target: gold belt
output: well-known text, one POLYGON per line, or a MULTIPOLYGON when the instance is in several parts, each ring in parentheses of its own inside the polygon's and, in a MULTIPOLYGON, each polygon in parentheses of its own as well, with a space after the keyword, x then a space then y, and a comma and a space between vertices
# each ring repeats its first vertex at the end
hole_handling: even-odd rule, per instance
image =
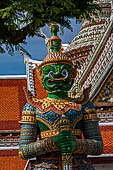
MULTIPOLYGON (((55 130, 57 129, 53 130, 49 130, 43 131, 42 130, 41 135, 42 140, 43 138, 47 138, 53 136, 57 136, 59 134, 59 130, 55 130)), ((71 130, 74 137, 75 136, 81 136, 82 135, 82 131, 79 129, 73 129, 71 130)))

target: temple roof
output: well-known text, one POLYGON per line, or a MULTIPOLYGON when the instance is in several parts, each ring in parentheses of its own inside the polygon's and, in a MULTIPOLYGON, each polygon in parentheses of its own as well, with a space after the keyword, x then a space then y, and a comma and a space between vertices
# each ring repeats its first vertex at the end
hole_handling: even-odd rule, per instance
POLYGON ((20 128, 18 121, 19 121, 21 116, 21 112, 23 107, 26 102, 25 95, 24 96, 23 86, 27 87, 26 77, 12 76, 7 76, 5 77, 0 77, 0 130, 7 130, 11 129, 15 130, 20 128))
POLYGON ((104 126, 100 126, 101 133, 104 145, 104 154, 113 154, 113 125, 107 125, 107 124, 104 126))
POLYGON ((1 151, 0 149, 0 169, 3 170, 24 170, 25 166, 27 161, 25 160, 21 160, 23 159, 19 158, 17 152, 18 154, 18 150, 8 150, 10 151, 5 150, 1 151))
POLYGON ((101 12, 98 12, 97 10, 97 15, 93 16, 91 16, 92 20, 93 21, 89 20, 82 20, 82 26, 79 33, 72 41, 65 51, 70 51, 74 49, 79 49, 80 47, 93 46, 97 46, 99 43, 103 35, 104 34, 109 23, 110 18, 112 10, 111 7, 111 1, 109 0, 104 1, 102 0, 98 0, 94 2, 98 3, 101 8, 101 12))
POLYGON ((100 81, 102 81, 105 72, 107 74, 108 71, 113 62, 112 59, 112 38, 113 28, 112 15, 113 17, 112 10, 112 3, 111 1, 103 0, 97 1, 99 0, 95 1, 102 7, 102 11, 101 12, 98 16, 97 18, 94 18, 95 22, 91 22, 86 20, 84 20, 80 31, 78 35, 74 38, 65 51, 69 57, 70 56, 71 56, 76 66, 77 64, 78 68, 79 76, 78 74, 79 83, 80 83, 82 87, 86 88, 87 87, 91 84, 92 86, 91 90, 90 99, 92 99, 92 98, 97 91, 100 86, 100 81))
POLYGON ((113 60, 112 62, 112 42, 113 28, 112 30, 113 26, 113 22, 111 21, 108 26, 105 33, 102 38, 99 44, 98 43, 98 47, 95 50, 92 56, 92 57, 88 63, 88 64, 85 69, 82 75, 81 74, 80 82, 84 87, 90 85, 88 84, 92 84, 93 88, 92 86, 93 90, 97 84, 98 80, 103 77, 105 71, 106 72, 111 68, 109 68, 112 64, 113 60))

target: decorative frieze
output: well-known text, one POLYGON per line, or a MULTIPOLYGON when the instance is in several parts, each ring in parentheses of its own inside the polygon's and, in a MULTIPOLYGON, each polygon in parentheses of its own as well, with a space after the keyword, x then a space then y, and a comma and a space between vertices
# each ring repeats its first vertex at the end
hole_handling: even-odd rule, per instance
POLYGON ((19 144, 19 138, 15 137, 16 138, 12 137, 0 137, 0 147, 9 147, 18 146, 19 144))
POLYGON ((34 82, 33 71, 35 68, 36 63, 38 65, 42 62, 40 61, 36 61, 31 59, 26 56, 24 56, 24 63, 26 64, 26 68, 27 80, 27 86, 29 91, 31 91, 32 95, 35 96, 34 82))
POLYGON ((100 123, 104 122, 108 123, 106 122, 113 122, 113 111, 97 111, 97 118, 98 118, 100 123))
MULTIPOLYGON (((100 12, 97 17, 95 15, 95 22, 90 23, 92 22, 90 21, 84 20, 79 34, 75 37, 71 43, 67 48, 65 51, 65 52, 77 50, 82 47, 85 47, 92 46, 92 47, 88 52, 86 56, 86 52, 84 49, 84 54, 82 55, 79 53, 74 54, 75 59, 76 58, 77 64, 81 66, 81 67, 77 68, 79 69, 79 80, 82 77, 89 63, 96 51, 104 35, 105 35, 110 24, 110 16, 112 13, 112 5, 111 1, 103 1, 99 0, 101 1, 96 1, 96 3, 100 3, 99 4, 102 8, 101 14, 100 12), (82 60, 83 57, 86 60, 82 60)), ((99 69, 99 74, 103 72, 105 70, 107 61, 105 55, 108 55, 109 52, 107 45, 108 46, 110 46, 111 40, 108 40, 106 45, 104 48, 103 52, 101 55, 100 60, 95 67, 97 71, 99 69), (101 72, 99 68, 101 63, 102 61, 103 63, 101 68, 101 72), (104 60, 103 62, 103 57, 105 57, 104 60), (107 51, 108 53, 106 53, 107 51)), ((89 83, 91 80, 93 76, 91 73, 89 80, 85 83, 85 86, 89 85, 89 83)), ((100 76, 96 74, 92 82, 95 83, 96 79, 100 78, 98 77, 100 76)), ((95 69, 92 71, 94 75, 95 74, 95 69)), ((108 60, 112 58, 107 57, 109 58, 108 60)))
POLYGON ((84 84, 84 87, 86 87, 90 84, 92 84, 92 90, 96 84, 101 76, 102 76, 103 72, 105 71, 107 67, 110 63, 112 60, 112 33, 111 35, 106 43, 104 48, 96 63, 88 76, 88 77, 84 84))

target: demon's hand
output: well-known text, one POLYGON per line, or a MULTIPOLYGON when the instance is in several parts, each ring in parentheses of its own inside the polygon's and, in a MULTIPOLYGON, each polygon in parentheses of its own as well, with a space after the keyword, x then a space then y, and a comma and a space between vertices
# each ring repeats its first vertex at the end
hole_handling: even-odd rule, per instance
POLYGON ((61 151, 63 152, 61 153, 67 153, 71 152, 72 154, 73 150, 74 152, 77 147, 76 141, 73 139, 72 132, 65 130, 61 131, 58 135, 58 136, 55 137, 55 142, 56 146, 60 147, 61 151))

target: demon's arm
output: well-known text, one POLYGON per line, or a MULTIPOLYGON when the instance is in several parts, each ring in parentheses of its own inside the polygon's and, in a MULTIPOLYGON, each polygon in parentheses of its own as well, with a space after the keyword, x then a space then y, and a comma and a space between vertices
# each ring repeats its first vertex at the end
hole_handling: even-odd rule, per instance
POLYGON ((45 154, 45 153, 53 151, 58 149, 58 147, 56 147, 54 140, 55 140, 54 137, 49 138, 44 140, 40 140, 40 133, 36 118, 36 108, 35 108, 31 106, 28 103, 24 106, 22 114, 22 118, 20 122, 21 126, 20 140, 19 149, 19 156, 23 159, 27 159, 35 157, 39 155, 45 154))
POLYGON ((77 150, 76 148, 75 153, 83 154, 94 155, 98 155, 103 153, 103 143, 99 128, 98 121, 96 114, 96 112, 94 106, 90 101, 89 103, 85 105, 82 107, 83 117, 83 133, 84 139, 75 139, 77 143, 77 150))

